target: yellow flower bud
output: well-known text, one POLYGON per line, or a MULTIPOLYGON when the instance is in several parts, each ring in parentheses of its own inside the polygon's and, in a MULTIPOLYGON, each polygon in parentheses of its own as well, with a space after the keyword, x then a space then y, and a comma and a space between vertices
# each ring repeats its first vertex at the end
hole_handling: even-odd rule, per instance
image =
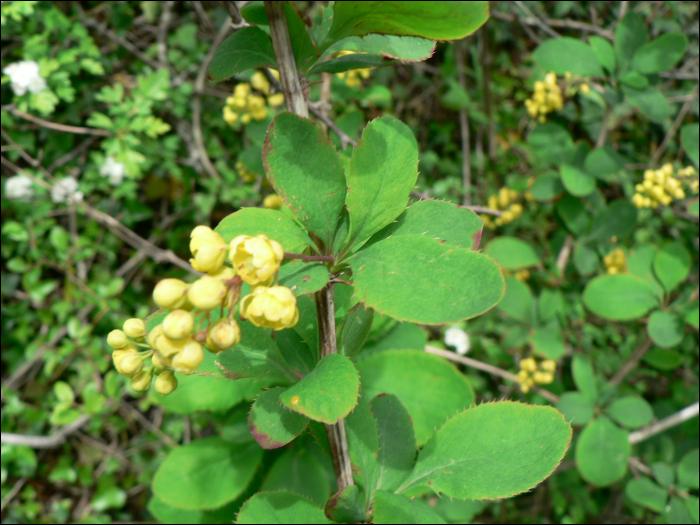
POLYGON ((226 288, 221 280, 205 275, 190 285, 187 295, 187 297, 194 306, 203 310, 211 310, 220 306, 223 299, 226 293, 226 288))
POLYGON ((181 351, 185 345, 191 338, 179 339, 180 340, 172 339, 161 333, 156 339, 153 348, 159 351, 163 357, 167 360, 181 351))
POLYGON ((183 310, 174 310, 167 315, 163 321, 163 334, 170 339, 179 340, 191 336, 194 326, 194 317, 190 312, 183 310))
POLYGON ((506 224, 512 222, 515 218, 512 212, 508 211, 503 211, 501 217, 503 223, 506 224))
POLYGON ((661 172, 667 177, 672 175, 674 171, 673 165, 670 163, 665 163, 660 169, 661 172))
POLYGON ((251 95, 248 99, 248 108, 251 112, 265 108, 265 99, 259 96, 255 95, 251 95))
POLYGON ((549 72, 545 77, 545 84, 549 86, 553 86, 557 84, 556 83, 557 78, 555 73, 553 72, 549 72))
POLYGON ((207 331, 207 336, 205 346, 208 350, 214 353, 218 353, 234 347, 241 341, 241 331, 237 322, 234 319, 222 318, 210 325, 207 331))
POLYGON ((588 84, 584 83, 582 83, 579 87, 581 93, 585 95, 589 94, 590 92, 590 87, 588 84))
POLYGON ((171 278, 167 278, 160 281, 156 286, 153 293, 154 302, 161 308, 168 310, 174 310, 180 308, 184 305, 186 300, 188 287, 186 283, 178 279, 171 278))
POLYGON ((247 96, 234 96, 233 99, 232 103, 230 106, 237 111, 244 111, 246 108, 248 103, 247 100, 247 96))
POLYGON ((644 196, 639 193, 636 193, 632 198, 632 203, 638 208, 643 208, 644 206, 644 196))
POLYGON ((488 208, 495 210, 499 210, 498 201, 498 197, 495 195, 491 195, 488 199, 488 208))
POLYGON ((216 278, 223 281, 227 281, 236 276, 235 272, 232 267, 226 266, 222 266, 220 269, 214 272, 209 272, 208 276, 216 278))
POLYGON ((123 329, 127 336, 136 339, 143 337, 146 333, 146 329, 145 324, 143 320, 138 318, 132 318, 124 322, 123 329))
POLYGON ((529 372, 535 372, 537 369, 537 364, 534 358, 530 357, 531 358, 526 358, 521 360, 520 363, 520 368, 529 372))
POLYGON ((250 92, 250 84, 246 83, 240 83, 235 86, 234 91, 234 97, 240 98, 244 98, 247 97, 250 92))
POLYGON ((261 286, 242 299, 240 307, 241 316, 247 319, 256 326, 280 330, 294 326, 299 320, 299 311, 297 307, 297 299, 289 288, 283 286, 267 287, 261 286))
POLYGON ((255 72, 251 78, 250 85, 251 83, 252 87, 266 94, 269 94, 270 86, 269 82, 263 73, 259 72, 255 72))
POLYGON ((522 214, 523 210, 523 209, 522 205, 518 203, 515 203, 511 205, 509 209, 516 218, 522 214))
POLYGON ((146 338, 146 343, 152 348, 156 348, 156 342, 157 338, 163 335, 163 329, 162 322, 150 330, 146 338))
POLYGON ((230 259, 236 272, 244 282, 250 285, 254 285, 266 282, 278 271, 284 256, 284 251, 282 245, 276 241, 269 239, 264 233, 253 237, 246 235, 239 235, 230 242, 230 259))
POLYGON ((269 69, 270 72, 274 78, 278 80, 280 79, 280 75, 278 70, 274 69, 269 69))
POLYGON ((145 371, 141 371, 135 375, 132 379, 131 385, 134 390, 143 391, 147 390, 150 386, 152 378, 152 374, 145 371))
POLYGON ((219 246, 223 246, 227 244, 218 232, 216 232, 208 226, 200 225, 193 229, 190 236, 190 250, 192 255, 196 256, 198 252, 202 247, 210 245, 219 246))
POLYGON ((499 190, 498 197, 498 204, 501 209, 505 209, 510 203, 510 193, 508 189, 504 187, 499 190))
POLYGON ((131 377, 138 373, 141 369, 143 365, 143 361, 142 357, 136 354, 130 354, 122 357, 119 361, 119 366, 116 367, 119 373, 127 377, 131 377))
POLYGON ((568 82, 569 81, 571 80, 573 76, 571 72, 567 71, 565 74, 565 78, 568 82))
POLYGON ((276 194, 271 194, 266 197, 263 201, 263 207, 271 209, 279 209, 283 204, 282 198, 276 194))
POLYGON ((268 107, 264 107, 259 109, 251 110, 251 116, 254 120, 259 121, 263 120, 267 117, 268 113, 268 107))
POLYGON ((537 92, 543 92, 545 88, 545 86, 544 82, 540 81, 536 81, 534 84, 534 91, 537 92))
POLYGON ((162 370, 166 368, 167 364, 161 357, 158 353, 154 353, 152 357, 152 361, 151 362, 154 367, 158 370, 162 370))
POLYGON ((280 106, 285 103, 284 102, 284 95, 281 93, 275 93, 277 94, 270 95, 268 98, 268 105, 273 108, 275 108, 280 106))
POLYGON ((523 383, 529 376, 529 372, 526 370, 520 370, 516 376, 516 380, 521 383, 523 383))
POLYGON ((226 98, 226 104, 229 105, 229 106, 234 104, 235 98, 236 97, 230 96, 226 98))
POLYGON ((555 361, 551 359, 547 359, 541 363, 541 368, 545 371, 550 372, 554 372, 556 369, 556 361, 555 361))
POLYGON ((172 371, 168 370, 158 376, 155 382, 155 388, 158 393, 165 396, 169 394, 177 388, 178 383, 172 371))
POLYGON ((113 350, 112 357, 116 370, 121 373, 120 366, 121 360, 125 357, 129 355, 136 355, 138 352, 137 347, 133 344, 129 344, 124 347, 119 349, 113 350))
POLYGON ((229 106, 225 106, 223 112, 223 118, 228 125, 233 126, 238 122, 239 118, 238 112, 233 111, 229 106))
POLYGON ((204 358, 204 352, 201 344, 191 338, 187 342, 182 350, 172 358, 172 367, 177 371, 186 374, 191 374, 202 362, 204 358))
POLYGON ((251 115, 248 113, 244 113, 241 118, 241 122, 244 124, 246 124, 250 123, 251 119, 251 115))
POLYGON ((115 349, 121 348, 127 345, 129 341, 125 332, 119 329, 115 329, 110 332, 107 337, 107 344, 111 347, 115 349))
POLYGON ((520 385, 522 393, 528 393, 531 385, 527 383, 523 383, 520 385))

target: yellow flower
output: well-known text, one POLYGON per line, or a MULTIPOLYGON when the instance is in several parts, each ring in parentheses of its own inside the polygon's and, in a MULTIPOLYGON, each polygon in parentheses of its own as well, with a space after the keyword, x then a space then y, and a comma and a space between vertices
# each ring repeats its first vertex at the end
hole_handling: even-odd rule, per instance
POLYGON ((226 123, 232 126, 236 124, 239 120, 239 114, 232 110, 229 106, 225 106, 223 112, 223 117, 226 123))
POLYGON ((284 256, 284 251, 282 245, 276 241, 269 239, 264 233, 253 237, 246 235, 240 235, 231 240, 229 257, 237 274, 249 285, 255 285, 268 282, 279 269, 284 256))
POLYGON ((240 83, 235 86, 234 91, 234 98, 240 98, 245 99, 249 95, 250 91, 250 84, 246 83, 240 83))
POLYGON ((194 317, 190 312, 183 310, 174 310, 167 315, 163 321, 163 334, 170 339, 179 340, 191 336, 194 326, 194 317))
POLYGON ((171 363, 172 367, 177 371, 186 374, 190 374, 202 363, 204 356, 202 345, 193 339, 189 339, 181 351, 174 356, 171 363))
POLYGON ((255 72, 251 78, 250 85, 251 83, 252 87, 266 94, 269 94, 270 88, 270 83, 262 72, 255 72))
POLYGON ((114 349, 118 349, 126 346, 129 341, 125 332, 119 329, 115 329, 110 332, 107 337, 107 344, 114 349))
POLYGON ((188 300, 197 308, 204 310, 211 310, 220 306, 226 293, 226 288, 223 282, 219 279, 206 275, 193 283, 189 288, 187 295, 188 300))
POLYGON ((263 201, 263 207, 271 209, 279 209, 283 204, 282 198, 276 194, 271 194, 266 197, 263 201))
POLYGON ((268 102, 269 106, 275 108, 280 106, 285 103, 284 102, 284 95, 281 93, 275 93, 277 94, 270 95, 268 98, 268 102))
POLYGON ((521 370, 524 370, 529 372, 533 372, 537 370, 537 364, 534 358, 530 357, 531 358, 526 358, 521 360, 520 362, 520 366, 521 370))
POLYGON ((145 324, 143 320, 138 318, 131 318, 126 321, 123 326, 124 333, 129 337, 136 339, 145 336, 146 332, 145 324))
POLYGON ((205 347, 212 352, 217 353, 230 349, 237 345, 241 339, 241 331, 237 322, 232 319, 220 319, 208 327, 205 347))
POLYGON ((156 286, 153 293, 153 298, 156 304, 161 308, 168 310, 178 309, 183 307, 187 299, 187 293, 188 287, 186 283, 178 279, 168 278, 160 281, 156 286))
POLYGON ((203 272, 214 272, 220 269, 225 261, 227 245, 223 238, 217 232, 206 226, 197 226, 191 233, 190 249, 194 258, 189 260, 195 270, 203 272))
POLYGON ((265 99, 259 96, 255 95, 250 95, 248 98, 248 110, 252 112, 265 108, 265 99))
POLYGON ((541 367, 544 371, 553 373, 556 369, 556 361, 555 361, 551 359, 547 359, 541 363, 541 367))
POLYGON ((150 386, 152 378, 152 374, 145 371, 141 371, 133 377, 131 382, 133 389, 139 391, 143 391, 147 390, 150 386))
POLYGON ((299 311, 297 307, 297 299, 289 288, 281 286, 267 287, 257 287, 251 294, 243 298, 240 304, 241 317, 248 319, 256 326, 280 330, 294 326, 299 320, 299 311))
POLYGON ((585 95, 586 95, 590 93, 590 87, 588 84, 584 83, 582 83, 579 87, 580 92, 585 95))
POLYGON ((159 375, 155 382, 155 388, 158 393, 165 396, 169 394, 177 388, 178 383, 172 371, 167 370, 159 375))

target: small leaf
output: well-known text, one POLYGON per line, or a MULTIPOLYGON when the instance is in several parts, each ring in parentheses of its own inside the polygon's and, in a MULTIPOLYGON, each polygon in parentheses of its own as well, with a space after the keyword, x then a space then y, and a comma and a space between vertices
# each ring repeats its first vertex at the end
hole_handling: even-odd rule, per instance
POLYGON ((337 73, 354 69, 379 67, 388 64, 382 56, 374 54, 351 54, 337 57, 318 63, 310 69, 309 74, 316 74, 325 72, 332 73, 337 73))
POLYGON ((396 490, 409 475, 414 465, 416 454, 416 440, 412 420, 406 408, 396 396, 389 394, 380 394, 370 401, 371 412, 376 421, 379 440, 379 449, 377 460, 379 467, 379 482, 376 488, 391 491, 396 490))
POLYGON ((584 304, 594 313, 603 318, 620 321, 636 319, 641 317, 658 304, 657 298, 654 290, 648 282, 630 274, 600 276, 588 282, 584 291, 583 298, 584 304))
POLYGON ((465 376, 452 365, 440 357, 416 350, 386 350, 361 361, 357 365, 361 376, 364 393, 371 399, 380 394, 393 394, 399 399, 410 415, 414 425, 417 445, 422 446, 445 420, 456 412, 468 407, 474 402, 474 396, 471 386, 465 376), (441 381, 435 381, 438 376, 441 381))
POLYGON ((559 322, 556 318, 545 325, 534 328, 533 332, 529 339, 533 352, 546 358, 556 360, 562 357, 567 351, 559 322))
POLYGON ((546 173, 537 177, 530 190, 533 196, 536 200, 541 202, 550 201, 564 192, 565 188, 561 180, 561 176, 556 173, 546 173))
POLYGON ((655 123, 660 124, 664 123, 668 117, 670 112, 669 104, 667 100, 657 87, 650 86, 643 89, 637 89, 623 84, 622 89, 626 99, 631 105, 637 107, 640 113, 655 123))
POLYGON ((326 516, 333 521, 339 523, 352 523, 363 522, 367 518, 366 513, 359 502, 359 489, 357 485, 350 485, 343 490, 338 492, 331 497, 326 504, 325 509, 326 516))
POLYGON ((169 505, 184 509, 210 509, 218 507, 236 498, 246 489, 262 459, 262 449, 255 443, 240 445, 231 444, 218 437, 206 437, 171 451, 156 473, 153 482, 153 490, 155 495, 169 505))
POLYGON ((576 167, 568 164, 563 164, 561 167, 561 172, 562 182, 567 191, 573 195, 580 197, 586 196, 593 192, 596 188, 596 183, 594 177, 582 171, 576 167))
POLYGON ((660 370, 675 370, 683 361, 683 356, 675 350, 653 349, 642 358, 644 362, 660 370))
POLYGON ((329 281, 329 274, 328 269, 323 263, 315 262, 306 263, 300 260, 294 260, 280 267, 279 276, 279 284, 290 288, 295 295, 309 294, 320 290, 329 281))
POLYGON ((575 354, 572 363, 572 372, 574 381, 579 391, 583 393, 590 400, 594 402, 598 399, 598 393, 597 382, 594 369, 589 359, 581 354, 575 354))
POLYGON ((380 476, 380 469, 377 459, 379 448, 379 442, 377 424, 371 413, 367 400, 367 396, 363 395, 358 400, 358 404, 345 420, 345 427, 353 470, 354 477, 358 486, 362 489, 364 498, 363 508, 368 511, 380 476))
POLYGON ((565 128, 555 123, 544 123, 537 126, 529 135, 527 141, 531 152, 535 160, 544 165, 558 165, 571 161, 575 149, 573 143, 571 136, 565 128))
POLYGON ((248 419, 250 429, 253 436, 260 446, 265 449, 274 449, 285 445, 293 440, 303 432, 308 424, 308 418, 291 411, 282 406, 279 401, 279 395, 286 390, 282 387, 277 387, 263 392, 257 397, 250 411, 248 419))
POLYGON ((340 333, 339 353, 351 358, 360 352, 371 330, 374 316, 374 311, 365 307, 361 304, 356 304, 348 313, 340 333))
POLYGON ((615 73, 616 63, 614 49, 607 39, 596 36, 590 36, 589 41, 590 45, 596 54, 600 63, 602 64, 609 73, 615 73))
POLYGON ((652 408, 647 401, 638 396, 627 396, 616 399, 606 410, 607 415, 620 424, 628 428, 637 428, 649 424, 652 420, 654 416, 652 408))
POLYGON ((54 385, 53 389, 59 402, 69 405, 73 403, 74 399, 74 395, 73 390, 67 382, 61 381, 57 381, 54 385))
POLYGON ((664 245, 656 252, 653 262, 653 269, 656 276, 667 291, 670 292, 686 279, 689 273, 691 265, 691 257, 687 250, 680 243, 672 242, 664 245))
POLYGON ((399 490, 401 492, 412 486, 428 485, 436 492, 460 499, 493 499, 509 497, 530 489, 550 475, 564 456, 571 438, 572 430, 559 412, 552 408, 504 401, 483 404, 460 413, 445 423, 419 453, 416 465, 412 473, 399 490))
POLYGON ((378 490, 375 495, 372 513, 373 516, 372 523, 377 524, 443 524, 448 523, 439 515, 426 503, 419 499, 410 499, 404 496, 383 490, 378 490))
POLYGON ((663 512, 668 498, 668 491, 662 488, 647 477, 643 477, 630 480, 625 487, 625 493, 632 501, 638 504, 651 509, 658 513, 663 512))
POLYGON ((631 63, 636 52, 647 40, 647 30, 642 17, 633 11, 629 11, 623 18, 617 26, 615 33, 615 48, 617 60, 622 72, 626 71, 631 63))
POLYGON ((698 490, 700 483, 699 452, 697 448, 685 454, 678 465, 678 481, 680 485, 686 486, 698 490))
POLYGON ((410 36, 399 36, 387 34, 369 34, 362 37, 353 36, 340 40, 325 50, 321 58, 342 50, 348 50, 363 53, 381 55, 388 58, 399 59, 403 61, 421 61, 430 58, 434 52, 436 44, 434 40, 410 36))
POLYGON ((605 180, 609 180, 611 176, 617 173, 623 168, 625 163, 623 158, 608 145, 597 148, 593 150, 587 155, 584 164, 585 172, 597 178, 605 180))
POLYGON ((307 497, 317 505, 321 506, 325 504, 331 493, 331 484, 324 466, 315 455, 302 446, 294 446, 278 457, 267 472, 265 480, 259 490, 264 492, 271 491, 287 491, 307 497))
POLYGON ((356 405, 359 392, 359 378, 358 371, 348 358, 339 354, 331 354, 321 359, 310 373, 279 396, 280 400, 284 406, 309 418, 329 424, 333 424, 348 414, 356 405))
POLYGON ((290 492, 276 491, 274 492, 258 492, 243 504, 237 516, 236 524, 269 524, 274 523, 297 524, 331 524, 332 522, 327 519, 323 511, 312 502, 304 497, 290 492))
POLYGON ((684 334, 684 322, 679 316, 673 313, 657 310, 652 313, 649 319, 647 328, 649 335, 655 344, 663 348, 672 348, 678 345, 682 341, 684 334))
POLYGON ((512 276, 505 277, 506 288, 505 295, 498 305, 498 309, 502 311, 507 315, 515 319, 528 323, 533 323, 534 301, 532 294, 528 285, 512 276))
POLYGON ((631 450, 631 446, 628 440, 627 432, 622 430, 604 416, 600 416, 584 428, 579 438, 575 452, 577 466, 581 475, 586 481, 599 486, 610 485, 623 477, 626 471, 627 463, 631 450))
POLYGON ((252 68, 269 67, 277 69, 277 65, 273 46, 269 36, 258 27, 247 27, 238 30, 226 39, 215 52, 208 69, 209 75, 214 81, 224 80, 242 71, 252 68))
POLYGON ((537 47, 533 54, 533 59, 541 65, 545 70, 554 72, 559 75, 569 72, 575 75, 586 76, 603 76, 601 63, 595 51, 588 45, 580 40, 568 37, 554 39, 547 39, 537 47))
POLYGON ((587 424, 593 418, 595 411, 595 407, 593 401, 587 396, 579 392, 566 392, 560 396, 556 408, 563 413, 565 418, 570 424, 579 426, 587 424))
POLYGON ((683 147, 690 158, 696 166, 700 165, 699 140, 699 127, 694 124, 686 124, 681 129, 681 140, 683 147))
POLYGON ((514 237, 500 236, 487 244, 484 250, 485 253, 494 259, 502 266, 507 269, 513 271, 533 266, 539 263, 539 258, 531 245, 521 240, 514 237))
POLYGON ((632 60, 632 68, 644 74, 652 74, 672 68, 678 62, 682 59, 688 45, 688 40, 682 33, 667 33, 647 43, 637 49, 632 60))
POLYGON ((586 211, 581 200, 571 195, 567 195, 556 204, 556 211, 566 227, 574 234, 578 236, 583 236, 590 224, 590 217, 586 211))
POLYGON ((609 239, 614 236, 621 237, 631 234, 634 230, 637 221, 638 211, 636 207, 628 201, 624 200, 616 200, 594 217, 592 222, 590 231, 586 237, 588 239, 609 239))

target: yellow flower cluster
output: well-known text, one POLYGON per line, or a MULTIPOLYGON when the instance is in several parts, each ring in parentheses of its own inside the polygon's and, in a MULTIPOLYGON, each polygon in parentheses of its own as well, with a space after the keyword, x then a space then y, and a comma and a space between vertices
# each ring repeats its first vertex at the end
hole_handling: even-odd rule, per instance
POLYGON ((556 369, 556 361, 549 359, 545 360, 539 363, 539 365, 534 358, 531 357, 520 360, 520 370, 516 376, 516 379, 523 393, 527 393, 534 384, 548 384, 553 382, 554 378, 554 373, 556 369))
POLYGON ((113 330, 106 340, 114 350, 113 357, 115 367, 119 373, 132 378, 132 386, 137 390, 148 390, 154 375, 158 376, 155 383, 156 390, 163 395, 171 393, 178 385, 173 372, 191 374, 204 360, 204 349, 217 353, 233 348, 241 341, 241 330, 234 316, 234 307, 240 302, 239 312, 242 320, 248 320, 256 326, 280 330, 294 326, 298 322, 299 316, 296 297, 288 287, 274 285, 284 254, 282 245, 262 234, 256 236, 240 235, 227 244, 217 231, 205 226, 198 226, 191 232, 190 249, 193 257, 189 260, 193 268, 207 273, 191 284, 171 277, 160 281, 154 289, 153 298, 158 307, 169 311, 163 321, 147 333, 143 320, 131 319, 126 322, 123 330, 113 330), (206 327, 198 326, 209 316, 209 312, 217 308, 221 309, 221 318, 206 327), (241 287, 244 282, 250 285, 254 291, 241 299, 241 287), (144 360, 151 357, 151 365, 144 369, 144 360), (197 323, 196 316, 201 312, 207 313, 197 323), (146 347, 145 351, 139 352, 137 346, 146 347), (225 264, 227 258, 233 267, 225 264))
MULTIPOLYGON (((656 208, 662 205, 668 205, 675 200, 686 198, 686 193, 682 186, 684 179, 697 174, 692 165, 678 171, 674 178, 674 169, 671 163, 667 163, 657 170, 653 170, 649 169, 644 172, 644 182, 635 186, 636 192, 632 199, 632 203, 639 208, 656 208)), ((689 186, 692 191, 697 191, 697 180, 690 182, 689 186)))
POLYGON ((604 263, 607 273, 612 275, 626 272, 627 266, 626 257, 625 253, 621 248, 617 247, 604 257, 604 263))
MULTIPOLYGON (((252 120, 261 121, 268 117, 268 107, 273 108, 281 106, 284 102, 284 95, 280 93, 270 94, 270 83, 262 72, 255 72, 252 77, 250 83, 240 83, 236 85, 233 95, 227 98, 223 113, 224 120, 232 126, 240 122, 247 124, 252 120), (253 92, 250 88, 255 89, 257 93, 253 92)), ((277 71, 271 70, 275 78, 279 77, 277 71)))
MULTIPOLYGON (((352 88, 357 87, 361 84, 362 79, 368 79, 370 74, 370 68, 361 68, 357 69, 354 69, 343 72, 335 73, 337 78, 344 79, 347 86, 352 88)), ((343 50, 336 54, 337 57, 356 54, 355 51, 343 50)))
POLYGON ((238 172, 239 177, 246 183, 250 183, 255 182, 256 178, 257 178, 255 173, 247 168, 242 161, 236 161, 235 167, 238 172))
POLYGON ((533 118, 537 117, 540 122, 545 122, 548 113, 561 109, 563 106, 563 98, 561 89, 557 83, 557 78, 555 72, 550 72, 545 77, 545 81, 535 81, 533 96, 525 101, 527 112, 533 118))
POLYGON ((480 215, 486 227, 493 230, 497 227, 510 223, 522 215, 523 210, 523 206, 517 202, 520 195, 517 191, 505 187, 500 189, 497 195, 490 195, 487 206, 490 209, 502 212, 501 216, 494 219, 488 215, 480 215))

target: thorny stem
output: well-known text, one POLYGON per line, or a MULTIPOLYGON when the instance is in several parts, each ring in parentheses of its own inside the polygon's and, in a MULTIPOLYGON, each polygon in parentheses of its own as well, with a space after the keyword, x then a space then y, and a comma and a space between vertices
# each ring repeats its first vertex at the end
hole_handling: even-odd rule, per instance
MULTIPOLYGON (((280 80, 288 110, 304 118, 308 118, 308 106, 302 90, 292 50, 283 2, 265 1, 265 7, 270 25, 270 31, 280 75, 280 80)), ((323 289, 315 294, 319 329, 319 339, 321 347, 321 357, 338 352, 335 331, 334 284, 328 283, 323 289)), ((342 419, 335 424, 325 425, 339 491, 354 484, 344 423, 342 419)))

